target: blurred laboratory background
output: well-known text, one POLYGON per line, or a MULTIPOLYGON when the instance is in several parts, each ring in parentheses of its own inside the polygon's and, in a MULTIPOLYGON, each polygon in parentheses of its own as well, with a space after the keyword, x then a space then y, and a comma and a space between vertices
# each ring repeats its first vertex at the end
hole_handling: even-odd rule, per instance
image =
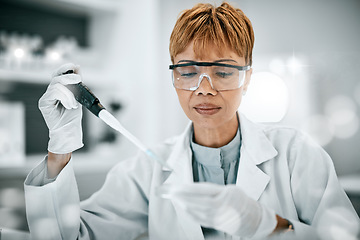
MULTIPOLYGON (((47 152, 48 130, 37 107, 37 102, 49 83, 53 70, 64 63, 73 62, 81 66, 82 81, 93 90, 107 109, 115 115, 126 128, 148 146, 153 146, 167 138, 181 133, 188 121, 181 109, 171 82, 171 76, 167 66, 171 64, 168 51, 169 37, 179 12, 203 1, 193 0, 0 0, 0 227, 27 232, 23 186, 23 182, 30 169, 43 159, 47 152)), ((252 22, 255 33, 255 44, 253 56, 253 77, 248 93, 244 98, 240 110, 252 120, 269 124, 280 124, 299 128, 313 137, 331 156, 340 180, 358 213, 360 212, 360 32, 360 0, 272 0, 232 0, 233 4, 242 9, 252 22)), ((137 150, 128 140, 116 133, 88 112, 84 111, 83 126, 85 147, 74 154, 74 162, 81 199, 87 198, 102 185, 107 171, 116 163, 135 154, 137 150)), ((219 5, 223 1, 208 1, 219 5)))

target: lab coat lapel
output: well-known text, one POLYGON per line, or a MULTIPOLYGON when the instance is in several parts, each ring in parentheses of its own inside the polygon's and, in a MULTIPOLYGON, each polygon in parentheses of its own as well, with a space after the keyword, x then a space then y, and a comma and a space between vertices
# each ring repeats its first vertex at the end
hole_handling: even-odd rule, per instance
POLYGON ((278 154, 276 150, 266 136, 264 130, 264 126, 254 123, 250 121, 242 114, 240 114, 240 121, 242 140, 241 152, 236 185, 240 186, 247 195, 255 200, 258 200, 265 189, 271 178, 257 166, 264 162, 270 160, 278 154))
MULTIPOLYGON (((270 177, 257 166, 264 162, 269 160, 277 155, 277 151, 265 135, 263 127, 259 124, 253 123, 243 115, 239 113, 242 138, 241 154, 236 185, 240 186, 247 195, 255 200, 258 200, 269 182, 270 177)), ((165 181, 164 184, 171 184, 173 185, 193 182, 192 169, 192 155, 189 143, 192 124, 189 124, 186 130, 177 141, 171 154, 167 162, 174 170, 165 181)), ((173 202, 174 207, 184 231, 187 235, 187 239, 204 239, 200 224, 194 222, 186 212, 175 202, 173 202)), ((168 171, 165 167, 162 171, 168 171)))
MULTIPOLYGON (((186 130, 180 137, 177 141, 172 152, 169 157, 167 161, 169 165, 174 171, 170 173, 169 177, 165 180, 164 184, 175 185, 184 184, 193 182, 192 167, 192 155, 190 147, 189 140, 192 124, 189 124, 186 130)), ((194 239, 199 240, 204 239, 201 228, 200 224, 192 220, 192 218, 185 212, 183 208, 173 201, 173 204, 178 217, 183 229, 187 236, 187 239, 194 239)), ((163 171, 167 171, 167 169, 163 167, 163 171)))

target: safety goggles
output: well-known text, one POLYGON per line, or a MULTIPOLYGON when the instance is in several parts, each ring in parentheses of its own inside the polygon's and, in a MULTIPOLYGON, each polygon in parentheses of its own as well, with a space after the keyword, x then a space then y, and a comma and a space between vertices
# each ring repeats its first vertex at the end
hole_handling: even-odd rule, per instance
POLYGON ((212 88, 217 91, 231 90, 240 88, 244 84, 246 73, 250 68, 250 66, 242 66, 232 65, 216 62, 189 62, 187 63, 170 65, 168 69, 173 70, 172 77, 173 84, 175 88, 180 89, 193 91, 197 89, 205 76, 207 78, 212 88))

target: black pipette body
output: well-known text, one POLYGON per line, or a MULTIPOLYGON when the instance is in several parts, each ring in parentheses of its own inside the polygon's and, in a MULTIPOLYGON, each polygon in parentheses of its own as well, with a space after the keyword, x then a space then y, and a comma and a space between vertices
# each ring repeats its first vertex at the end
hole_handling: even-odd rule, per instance
MULTIPOLYGON (((99 100, 86 85, 81 82, 79 83, 66 85, 67 88, 73 93, 75 98, 78 102, 84 106, 95 115, 98 117, 100 111, 106 108, 101 104, 99 100)), ((63 73, 63 75, 67 74, 71 74, 75 72, 72 70, 66 71, 68 72, 63 73)))
MULTIPOLYGON (((65 85, 74 95, 76 100, 98 117, 101 110, 104 110, 105 108, 102 106, 99 100, 91 91, 86 85, 81 82, 77 84, 73 84, 65 85)), ((129 133, 128 132, 127 136, 131 141, 142 150, 152 159, 158 162, 172 171, 172 168, 168 166, 166 162, 159 158, 149 149, 148 149, 131 134, 129 133), (129 138, 129 134, 132 136, 129 138)), ((75 72, 72 70, 70 70, 64 73, 63 74, 63 75, 67 74, 71 74, 75 72)), ((114 128, 114 125, 108 123, 107 121, 107 125, 108 124, 114 128)), ((111 117, 115 119, 111 114, 110 115, 111 117)), ((105 109, 105 112, 103 113, 108 113, 105 109)), ((120 132, 119 128, 117 130, 120 132)), ((103 118, 100 119, 104 120, 103 118)))

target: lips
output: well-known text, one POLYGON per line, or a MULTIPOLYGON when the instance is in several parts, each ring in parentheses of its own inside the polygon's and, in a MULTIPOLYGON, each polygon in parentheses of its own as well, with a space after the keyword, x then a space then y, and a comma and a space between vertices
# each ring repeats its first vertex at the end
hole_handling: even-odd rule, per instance
POLYGON ((221 109, 221 107, 213 104, 207 103, 202 103, 204 104, 199 104, 194 106, 195 111, 199 113, 199 114, 206 115, 212 115, 218 113, 221 109))

